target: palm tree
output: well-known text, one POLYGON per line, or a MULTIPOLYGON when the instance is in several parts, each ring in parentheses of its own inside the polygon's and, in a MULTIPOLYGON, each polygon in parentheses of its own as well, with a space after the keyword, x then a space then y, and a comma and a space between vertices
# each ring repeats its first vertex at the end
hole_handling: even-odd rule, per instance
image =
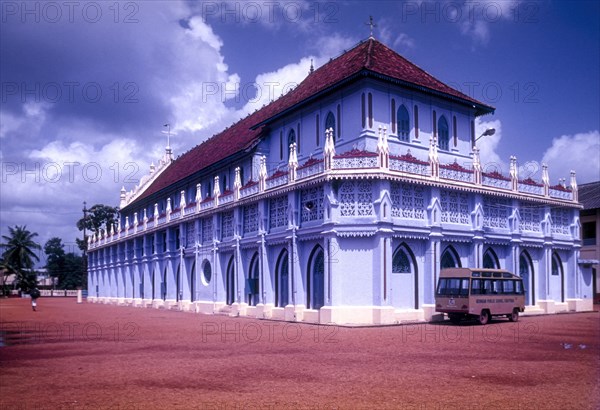
POLYGON ((0 246, 3 250, 2 256, 3 262, 9 269, 17 275, 17 280, 21 289, 25 290, 32 286, 35 286, 35 275, 32 275, 34 265, 34 261, 39 261, 39 256, 33 251, 41 249, 41 246, 32 240, 39 234, 30 232, 25 226, 16 226, 14 227, 9 227, 9 235, 3 235, 2 239, 7 242, 0 244, 0 246))

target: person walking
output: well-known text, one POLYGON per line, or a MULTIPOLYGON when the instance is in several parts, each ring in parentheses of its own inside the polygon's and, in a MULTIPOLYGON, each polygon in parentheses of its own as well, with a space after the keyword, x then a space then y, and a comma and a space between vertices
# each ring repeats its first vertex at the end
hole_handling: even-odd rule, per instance
POLYGON ((40 297, 41 293, 37 287, 35 287, 30 291, 32 310, 35 311, 36 311, 37 303, 37 299, 40 297))

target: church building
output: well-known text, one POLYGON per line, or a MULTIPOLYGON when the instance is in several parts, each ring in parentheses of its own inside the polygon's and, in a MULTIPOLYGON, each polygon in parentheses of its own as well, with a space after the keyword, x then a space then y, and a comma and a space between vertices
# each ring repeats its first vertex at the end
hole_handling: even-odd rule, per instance
POLYGON ((119 224, 88 239, 88 301, 313 323, 382 324, 431 319, 435 314, 434 293, 440 270, 446 267, 504 268, 523 277, 526 290, 526 314, 592 310, 591 268, 580 261, 580 231, 578 191, 574 172, 568 184, 550 185, 547 167, 542 168, 541 180, 519 179, 517 159, 511 156, 509 173, 480 164, 474 120, 494 112, 494 108, 452 89, 372 37, 312 72, 294 89, 175 159, 170 149, 131 192, 121 191, 119 224))

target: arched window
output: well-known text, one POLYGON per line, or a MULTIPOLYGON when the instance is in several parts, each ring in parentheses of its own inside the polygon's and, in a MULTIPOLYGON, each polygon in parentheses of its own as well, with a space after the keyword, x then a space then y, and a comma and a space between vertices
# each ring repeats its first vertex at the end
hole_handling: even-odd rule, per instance
POLYGON ((280 131, 279 146, 280 160, 283 160, 283 155, 284 150, 283 145, 283 131, 280 131))
POLYGON ((392 133, 395 134, 396 132, 396 103, 395 99, 392 98, 391 101, 391 113, 392 121, 391 119, 392 133))
POLYGON ((392 263, 392 273, 411 273, 411 264, 409 258, 407 254, 402 247, 398 247, 394 253, 392 263))
POLYGON ((525 300, 527 305, 535 305, 535 296, 533 290, 534 289, 533 282, 534 278, 533 273, 533 266, 531 258, 527 252, 523 251, 520 255, 519 260, 519 276, 523 279, 523 283, 525 295, 525 300))
POLYGON ((457 253, 452 246, 448 246, 442 254, 441 259, 441 269, 459 267, 461 267, 460 260, 457 253))
POLYGON ((295 129, 291 129, 289 133, 288 134, 288 147, 293 143, 297 142, 296 141, 296 134, 294 130, 295 129))
POLYGON ((449 150, 449 133, 447 119, 443 116, 441 116, 438 121, 438 145, 441 150, 449 150))
POLYGON ((204 285, 209 285, 212 277, 212 271, 210 262, 207 260, 205 260, 204 263, 202 271, 203 271, 203 277, 202 277, 204 285))
POLYGON ((365 93, 362 93, 361 96, 361 120, 362 128, 364 129, 366 126, 366 120, 365 93))
POLYGON ((256 306, 259 302, 259 260, 258 253, 255 253, 252 257, 248 274, 247 288, 246 292, 248 301, 246 302, 251 306, 256 306))
POLYGON ((488 248, 484 254, 483 257, 483 268, 486 269, 500 269, 500 265, 497 256, 494 251, 490 248, 488 248))
POLYGON ((288 155, 289 157, 289 150, 290 145, 296 142, 296 134, 294 130, 295 129, 291 129, 288 134, 287 149, 288 155))
POLYGON ((419 112, 418 107, 416 104, 414 107, 414 119, 415 135, 415 139, 418 139, 419 137, 419 125, 418 114, 419 112))
POLYGON ((325 129, 326 131, 330 129, 331 127, 333 130, 333 138, 335 142, 336 128, 336 123, 335 118, 332 112, 329 112, 326 117, 325 125, 325 129))
POLYGON ((317 113, 316 118, 316 146, 319 147, 320 145, 320 127, 319 116, 317 113))
POLYGON ((409 120, 409 116, 408 111, 404 105, 401 105, 398 110, 397 114, 398 130, 398 136, 401 141, 409 141, 410 125, 409 120))
POLYGON ((453 144, 455 148, 457 145, 458 136, 457 135, 457 121, 456 116, 453 116, 453 144))
POLYGON ((369 128, 372 128, 373 126, 373 100, 372 93, 368 93, 368 114, 369 124, 369 128))
POLYGON ((341 118, 341 107, 339 103, 337 106, 337 118, 340 125, 341 126, 337 127, 337 136, 336 134, 337 139, 341 138, 341 127, 342 129, 341 123, 342 125, 341 118))
POLYGON ((276 267, 275 286, 275 303, 276 307, 285 307, 289 302, 289 272, 288 266, 289 262, 288 253, 284 248, 280 254, 277 263, 276 267))
POLYGON ((307 306, 310 309, 320 309, 324 304, 324 253, 321 246, 317 245, 313 250, 309 259, 307 273, 308 271, 308 276, 307 297, 308 295, 307 306))

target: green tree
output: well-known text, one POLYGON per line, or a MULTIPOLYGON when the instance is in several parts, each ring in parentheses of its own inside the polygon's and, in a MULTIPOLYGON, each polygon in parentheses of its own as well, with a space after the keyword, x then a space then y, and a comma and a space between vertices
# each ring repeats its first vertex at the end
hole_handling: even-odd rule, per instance
POLYGON ((9 227, 9 235, 3 235, 2 238, 5 242, 0 245, 3 251, 2 254, 3 263, 9 271, 16 274, 18 287, 23 291, 27 291, 36 285, 36 275, 33 269, 34 263, 40 259, 34 251, 42 249, 40 245, 33 240, 39 234, 30 232, 25 226, 16 226, 14 227, 9 227))
POLYGON ((87 277, 82 257, 73 253, 65 253, 61 238, 55 237, 47 241, 44 247, 44 250, 47 256, 47 263, 46 267, 50 276, 57 279, 59 289, 74 289, 87 286, 87 277))
POLYGON ((64 263, 62 271, 58 274, 58 284, 60 289, 75 289, 79 287, 87 288, 87 276, 83 264, 83 258, 79 255, 72 253, 67 253, 64 257, 64 263))
MULTIPOLYGON (((106 229, 112 226, 115 230, 117 226, 118 209, 119 208, 101 204, 96 204, 89 208, 86 216, 82 217, 77 223, 77 228, 81 231, 86 231, 86 235, 97 233, 102 229, 106 229)), ((87 236, 83 239, 76 239, 77 245, 83 252, 87 252, 87 236)))
POLYGON ((46 269, 49 275, 53 278, 58 278, 60 274, 64 269, 65 261, 65 255, 64 246, 62 243, 62 238, 54 237, 49 239, 44 246, 44 251, 47 257, 46 269))

